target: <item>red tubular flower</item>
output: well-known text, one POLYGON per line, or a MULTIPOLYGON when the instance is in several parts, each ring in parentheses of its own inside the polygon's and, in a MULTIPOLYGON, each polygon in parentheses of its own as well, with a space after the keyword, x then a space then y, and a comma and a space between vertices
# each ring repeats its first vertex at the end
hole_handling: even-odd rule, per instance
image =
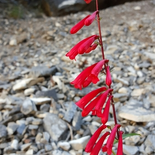
POLYGON ((113 89, 109 89, 105 91, 102 95, 100 99, 96 105, 93 111, 93 115, 97 115, 98 117, 102 117, 102 110, 103 106, 106 101, 108 95, 112 90, 113 92, 113 89))
POLYGON ((85 107, 84 108, 82 112, 82 116, 84 117, 88 115, 91 110, 92 112, 92 110, 95 106, 101 97, 101 94, 99 95, 85 107))
POLYGON ((109 62, 110 61, 105 59, 103 60, 102 60, 96 64, 96 65, 91 72, 92 75, 97 76, 98 76, 98 75, 102 68, 104 64, 109 62))
POLYGON ((119 131, 119 139, 118 144, 117 155, 123 155, 123 140, 122 139, 123 131, 119 131))
POLYGON ((85 0, 85 1, 88 5, 92 0, 85 0))
POLYGON ((75 88, 79 89, 77 88, 81 89, 88 86, 91 82, 95 84, 99 81, 98 75, 100 71, 101 70, 103 65, 109 61, 105 59, 106 60, 101 60, 101 61, 90 66, 85 69, 77 76, 75 80, 70 83, 73 84, 75 88))
POLYGON ((97 140, 99 136, 103 129, 104 130, 107 126, 106 125, 102 125, 102 126, 97 129, 97 130, 93 135, 87 144, 85 150, 87 152, 91 152, 93 148, 93 147, 95 144, 95 143, 97 140))
MULTIPOLYGON (((80 46, 81 45, 88 39, 92 37, 92 36, 89 37, 84 39, 74 46, 66 55, 68 57, 72 60, 75 59, 75 58, 78 54, 78 49, 80 46)), ((94 35, 93 34, 93 36, 94 36, 94 35)))
POLYGON ((75 57, 79 54, 78 51, 79 47, 84 43, 91 38, 93 38, 97 36, 98 35, 93 35, 91 36, 86 38, 81 41, 72 48, 66 55, 68 57, 72 60, 76 58, 75 57))
POLYGON ((121 125, 118 124, 116 125, 115 126, 112 130, 110 136, 109 136, 106 144, 102 149, 103 152, 107 152, 108 155, 111 155, 112 153, 112 148, 116 133, 118 129, 118 127, 119 129, 121 125))
POLYGON ((87 16, 76 24, 77 25, 74 25, 70 31, 71 34, 74 34, 80 30, 84 25, 85 21, 90 15, 87 16))
POLYGON ((88 39, 82 44, 80 46, 78 49, 78 53, 80 54, 84 54, 86 50, 87 52, 88 49, 95 40, 99 38, 99 36, 98 35, 94 35, 88 39))
POLYGON ((109 113, 110 105, 112 97, 111 95, 110 97, 109 97, 104 110, 103 113, 103 114, 101 119, 103 124, 107 124, 106 123, 108 120, 109 113))
POLYGON ((106 83, 110 88, 112 81, 110 70, 110 68, 111 67, 107 66, 106 71, 106 83))
POLYGON ((85 52, 86 53, 88 53, 92 51, 93 50, 95 50, 98 45, 98 44, 95 43, 91 45, 85 52))
POLYGON ((106 132, 98 141, 92 151, 90 155, 98 155, 99 152, 102 146, 105 139, 110 133, 111 132, 106 132))
POLYGON ((81 89, 83 89, 81 88, 85 86, 83 85, 86 79, 90 74, 91 70, 93 69, 96 64, 96 63, 92 65, 83 70, 76 78, 75 80, 70 83, 73 84, 75 88, 76 88, 79 89, 77 88, 81 89))
POLYGON ((97 96, 97 94, 101 93, 101 92, 106 90, 108 88, 106 87, 103 87, 99 88, 95 90, 92 91, 86 95, 80 100, 77 102, 76 101, 76 105, 82 109, 84 109, 85 106, 96 96, 97 96))
POLYGON ((91 23, 92 25, 92 23, 94 20, 98 12, 98 10, 96 11, 87 18, 85 19, 84 24, 85 26, 89 26, 91 23))

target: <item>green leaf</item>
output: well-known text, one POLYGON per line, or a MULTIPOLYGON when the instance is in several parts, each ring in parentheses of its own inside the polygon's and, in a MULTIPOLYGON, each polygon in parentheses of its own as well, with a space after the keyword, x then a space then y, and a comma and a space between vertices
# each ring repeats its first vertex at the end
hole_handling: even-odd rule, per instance
MULTIPOLYGON (((134 136, 138 136, 136 135, 140 136, 140 134, 134 133, 131 133, 127 134, 123 134, 123 137, 122 138, 124 139, 128 137, 134 136)), ((114 142, 114 144, 118 143, 118 140, 115 139, 114 142)))
POLYGON ((112 150, 113 155, 116 155, 116 153, 112 150))
POLYGON ((136 135, 140 136, 140 134, 134 133, 130 133, 128 134, 123 134, 123 139, 128 138, 126 137, 136 136, 138 136, 136 135))

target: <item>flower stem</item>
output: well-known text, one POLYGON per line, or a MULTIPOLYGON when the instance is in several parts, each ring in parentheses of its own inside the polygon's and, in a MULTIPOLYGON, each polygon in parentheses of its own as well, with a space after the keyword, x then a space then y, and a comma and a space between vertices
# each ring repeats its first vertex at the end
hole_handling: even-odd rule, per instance
MULTIPOLYGON (((105 60, 104 51, 102 39, 101 31, 100 20, 99 11, 98 11, 97 18, 98 25, 99 35, 99 41, 101 48, 103 60, 104 58, 105 60)), ((113 114, 115 125, 117 124, 117 120, 116 115, 115 105, 113 103, 113 98, 112 100, 112 104, 113 114)), ((98 5, 98 0, 96 0, 96 10, 97 10, 99 10, 98 5)), ((117 130, 117 135, 119 138, 119 134, 117 130)), ((106 65, 105 66, 106 68, 106 65)))
MULTIPOLYGON (((101 48, 103 60, 104 58, 105 60, 104 51, 102 40, 101 29, 100 22, 100 18, 99 13, 98 11, 97 16, 98 27, 99 33, 99 41, 101 48)), ((98 9, 98 0, 96 0, 96 12, 98 9)))

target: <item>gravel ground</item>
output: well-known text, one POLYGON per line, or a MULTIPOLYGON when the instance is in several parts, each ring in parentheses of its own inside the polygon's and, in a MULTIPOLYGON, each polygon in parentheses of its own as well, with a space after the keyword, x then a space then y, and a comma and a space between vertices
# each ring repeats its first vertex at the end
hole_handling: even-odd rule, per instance
MULTIPOLYGON (((84 151, 85 146, 90 137, 100 125, 101 121, 92 115, 82 118, 81 111, 74 103, 90 91, 103 85, 105 78, 103 74, 100 74, 100 82, 82 90, 76 90, 70 83, 85 67, 90 65, 101 59, 101 53, 99 48, 89 54, 77 56, 76 61, 72 61, 65 57, 65 54, 79 41, 91 35, 98 33, 96 21, 89 27, 85 27, 74 35, 70 35, 69 30, 75 23, 91 12, 80 12, 76 14, 72 14, 62 17, 52 17, 48 18, 44 16, 38 18, 29 13, 25 19, 6 19, 4 15, 0 13, 0 74, 0 154, 39 155, 45 154, 60 155, 87 155, 84 151)), ((124 140, 124 155, 155 155, 155 95, 155 45, 155 1, 147 0, 147 1, 128 3, 100 11, 103 40, 106 58, 110 59, 110 66, 113 68, 112 73, 114 94, 114 98, 116 106, 118 121, 122 126, 123 133, 137 133, 141 136, 134 136, 124 140)), ((113 127, 112 109, 107 123, 113 127)), ((116 145, 113 149, 116 150, 116 145)))

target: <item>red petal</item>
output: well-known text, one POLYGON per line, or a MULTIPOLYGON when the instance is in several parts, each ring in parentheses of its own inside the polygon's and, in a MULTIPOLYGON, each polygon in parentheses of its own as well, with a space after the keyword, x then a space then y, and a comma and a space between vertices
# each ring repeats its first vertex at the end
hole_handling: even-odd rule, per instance
POLYGON ((91 70, 93 69, 96 64, 96 63, 92 65, 83 70, 76 78, 75 80, 70 83, 73 84, 75 88, 80 89, 82 89, 82 87, 86 79, 90 74, 91 70))
POLYGON ((102 68, 104 64, 108 62, 109 60, 104 59, 104 60, 99 61, 96 65, 91 72, 91 74, 96 75, 94 76, 98 76, 98 75, 102 68))
POLYGON ((71 34, 73 34, 80 30, 84 25, 85 20, 91 15, 89 15, 87 16, 76 24, 77 25, 74 25, 70 31, 71 34))
POLYGON ((113 96, 110 96, 106 104, 106 106, 104 110, 103 115, 101 119, 103 124, 106 124, 107 120, 108 122, 108 117, 109 113, 110 105, 112 97, 113 96))
POLYGON ((96 11, 90 15, 84 22, 85 27, 86 26, 89 26, 94 20, 96 16, 96 14, 99 12, 97 11, 96 11))
POLYGON ((86 95, 80 100, 77 102, 76 101, 76 105, 82 109, 89 103, 87 102, 90 102, 95 96, 103 91, 104 91, 108 88, 104 87, 100 87, 102 88, 99 88, 95 90, 92 91, 86 95))
POLYGON ((88 5, 92 0, 85 0, 85 1, 88 5))
POLYGON ((98 44, 95 43, 89 47, 85 52, 86 53, 88 53, 92 51, 93 50, 95 50, 98 45, 98 44))
POLYGON ((123 142, 122 137, 123 131, 119 131, 119 139, 118 144, 117 155, 123 155, 123 143, 122 140, 123 142))
POLYGON ((74 46, 66 55, 68 57, 72 60, 75 59, 75 58, 78 54, 78 49, 80 46, 81 45, 86 41, 93 36, 95 35, 93 35, 89 37, 84 39, 74 46))
POLYGON ((99 96, 98 96, 85 107, 84 108, 82 112, 82 116, 84 117, 88 115, 90 111, 94 108, 96 104, 99 100, 101 96, 100 94, 99 96))
POLYGON ((110 68, 111 67, 107 66, 106 71, 106 83, 110 88, 112 81, 110 70, 110 68))
POLYGON ((109 136, 106 144, 107 150, 107 154, 110 155, 111 155, 112 151, 112 148, 115 137, 116 133, 118 129, 118 127, 119 129, 121 125, 118 124, 116 125, 115 126, 112 130, 110 136, 109 136))
MULTIPOLYGON (((104 104, 107 98, 108 94, 112 91, 114 90, 112 89, 108 89, 108 90, 104 92, 102 96, 95 107, 96 115, 99 111, 99 114, 102 110, 104 104)), ((98 117, 99 117, 99 116, 98 115, 98 117)))
POLYGON ((90 155, 98 155, 99 152, 102 146, 105 139, 110 133, 111 132, 106 132, 98 141, 92 151, 90 155))
POLYGON ((86 50, 87 52, 87 50, 91 45, 98 37, 98 35, 93 35, 82 44, 80 46, 78 49, 78 53, 81 54, 85 53, 86 50))
POLYGON ((95 143, 103 129, 107 128, 106 127, 106 125, 102 125, 101 127, 97 129, 97 130, 93 135, 87 144, 85 150, 87 152, 91 152, 95 143))

